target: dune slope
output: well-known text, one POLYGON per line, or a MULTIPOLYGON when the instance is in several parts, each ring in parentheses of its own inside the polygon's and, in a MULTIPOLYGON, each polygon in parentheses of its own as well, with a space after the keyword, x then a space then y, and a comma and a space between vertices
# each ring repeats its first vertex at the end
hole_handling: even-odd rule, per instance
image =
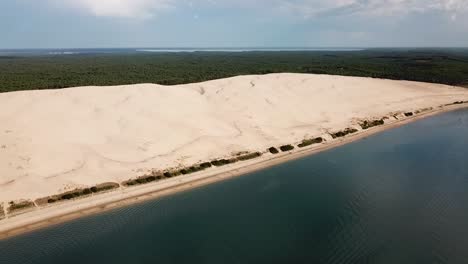
POLYGON ((245 151, 263 151, 270 147, 288 143, 299 142, 305 138, 320 136, 327 138, 327 134, 349 127, 356 127, 363 120, 390 116, 451 103, 468 99, 468 90, 463 88, 424 83, 322 75, 290 74, 273 74, 260 76, 243 76, 201 83, 176 86, 166 86, 147 84, 106 87, 84 87, 56 90, 15 92, 0 94, 0 202, 7 202, 19 199, 33 199, 73 189, 105 182, 120 182, 156 169, 188 165, 245 151))

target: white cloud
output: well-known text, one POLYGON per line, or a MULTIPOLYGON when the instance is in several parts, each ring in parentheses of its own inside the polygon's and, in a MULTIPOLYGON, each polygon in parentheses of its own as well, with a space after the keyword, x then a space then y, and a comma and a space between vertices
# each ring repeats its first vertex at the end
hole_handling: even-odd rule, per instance
POLYGON ((172 7, 174 0, 53 0, 58 5, 83 11, 99 17, 120 17, 143 18, 151 17, 158 12, 172 7))

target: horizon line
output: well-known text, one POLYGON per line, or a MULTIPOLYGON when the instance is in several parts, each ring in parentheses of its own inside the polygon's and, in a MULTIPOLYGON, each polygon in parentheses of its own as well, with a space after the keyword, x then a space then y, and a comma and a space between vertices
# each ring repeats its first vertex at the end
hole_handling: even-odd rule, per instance
POLYGON ((108 46, 110 47, 45 47, 35 48, 31 47, 25 48, 4 48, 0 47, 0 50, 76 50, 81 49, 79 50, 120 49, 124 50, 127 49, 134 49, 138 50, 145 49, 165 49, 169 50, 182 49, 299 49, 367 49, 468 49, 468 46, 192 46, 176 46, 172 47, 162 46, 138 46, 118 47, 114 47, 108 46))

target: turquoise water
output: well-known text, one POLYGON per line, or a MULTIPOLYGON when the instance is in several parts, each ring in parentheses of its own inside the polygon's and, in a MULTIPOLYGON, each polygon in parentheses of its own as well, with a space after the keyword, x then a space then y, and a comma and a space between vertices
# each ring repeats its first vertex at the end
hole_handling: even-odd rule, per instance
POLYGON ((468 263, 468 110, 461 110, 419 121, 345 146, 248 175, 160 199, 71 222, 0 242, 0 263, 219 263, 459 263, 468 263))

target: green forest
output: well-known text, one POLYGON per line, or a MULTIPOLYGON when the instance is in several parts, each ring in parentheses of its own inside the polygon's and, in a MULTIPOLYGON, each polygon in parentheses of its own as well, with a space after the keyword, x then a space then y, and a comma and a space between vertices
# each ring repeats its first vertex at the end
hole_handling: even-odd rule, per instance
POLYGON ((79 86, 100 85, 115 85, 141 83, 155 83, 169 85, 189 83, 249 74, 263 74, 285 72, 326 74, 369 77, 420 81, 455 85, 468 86, 468 49, 371 49, 360 51, 302 51, 280 52, 202 52, 180 53, 133 53, 29 56, 19 55, 0 56, 0 92, 37 89, 52 89, 79 86))

